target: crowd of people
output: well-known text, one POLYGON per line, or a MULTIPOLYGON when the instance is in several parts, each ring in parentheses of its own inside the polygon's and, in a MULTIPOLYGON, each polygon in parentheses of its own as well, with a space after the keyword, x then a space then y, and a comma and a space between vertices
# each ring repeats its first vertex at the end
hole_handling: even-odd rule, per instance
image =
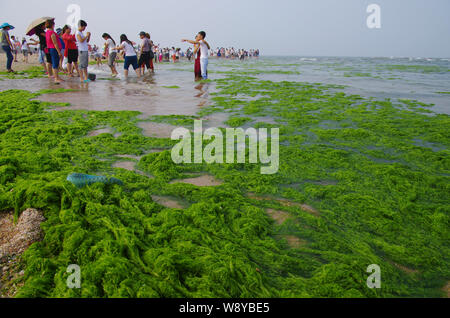
MULTIPOLYGON (((159 48, 159 46, 154 46, 155 62, 176 62, 182 59, 192 60, 194 53, 193 48, 188 48, 185 52, 180 48, 159 48)), ((211 57, 237 59, 243 60, 249 58, 258 58, 260 53, 258 49, 252 49, 248 50, 242 49, 237 50, 233 48, 218 48, 209 50, 209 56, 211 57)))
POLYGON ((126 79, 131 65, 139 78, 147 71, 154 72, 154 63, 171 62, 175 63, 181 59, 195 60, 194 72, 196 80, 208 79, 208 59, 211 57, 237 59, 243 60, 252 57, 259 58, 259 50, 255 49, 249 50, 229 48, 222 48, 212 49, 205 39, 207 34, 203 31, 199 32, 194 40, 183 39, 182 41, 194 45, 185 51, 179 48, 162 47, 153 43, 149 33, 143 31, 139 33, 140 41, 137 43, 130 41, 126 35, 122 33, 118 44, 109 33, 103 33, 102 37, 105 42, 102 49, 96 45, 91 45, 91 33, 86 31, 88 25, 86 21, 80 20, 77 27, 74 31, 70 26, 66 25, 62 28, 55 28, 55 19, 50 19, 37 26, 33 30, 38 39, 33 39, 28 43, 24 37, 21 42, 14 36, 10 37, 9 32, 15 28, 7 22, 0 26, 1 32, 1 45, 7 56, 7 72, 14 72, 12 68, 13 61, 17 62, 17 55, 21 53, 26 64, 30 54, 38 54, 39 62, 43 67, 46 74, 58 84, 64 80, 59 75, 62 71, 69 77, 79 77, 82 84, 91 82, 88 71, 90 58, 96 61, 99 67, 105 59, 111 71, 112 78, 119 75, 117 68, 118 62, 122 58, 124 66, 124 75, 126 79), (39 47, 33 50, 34 45, 39 47))
POLYGON ((258 58, 260 54, 259 49, 252 49, 248 50, 242 49, 236 49, 232 47, 230 48, 218 48, 210 53, 212 56, 216 56, 219 58, 223 58, 238 59, 243 60, 247 58, 258 58))

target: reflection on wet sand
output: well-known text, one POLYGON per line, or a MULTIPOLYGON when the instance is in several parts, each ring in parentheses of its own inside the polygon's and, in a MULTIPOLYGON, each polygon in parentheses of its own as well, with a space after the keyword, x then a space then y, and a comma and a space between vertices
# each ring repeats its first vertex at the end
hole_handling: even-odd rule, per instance
POLYGON ((163 68, 153 75, 148 75, 142 79, 132 78, 125 80, 109 80, 107 71, 97 71, 98 80, 88 84, 80 84, 79 79, 68 79, 60 85, 55 85, 44 79, 34 79, 10 82, 12 86, 7 89, 32 89, 36 91, 44 89, 52 89, 59 88, 77 90, 73 92, 69 92, 53 94, 46 94, 39 96, 39 100, 50 102, 57 102, 70 103, 71 107, 65 107, 64 110, 76 109, 81 110, 114 111, 128 110, 141 112, 143 118, 155 115, 194 115, 198 112, 198 108, 209 104, 209 93, 212 88, 210 83, 195 84, 192 80, 191 74, 187 72, 171 72, 163 68), (172 86, 177 85, 180 89, 172 90, 163 89, 163 86, 172 86))
POLYGON ((199 91, 199 93, 195 95, 195 97, 200 99, 199 104, 198 102, 198 107, 203 107, 209 105, 208 103, 209 101, 209 92, 210 84, 208 83, 201 83, 196 86, 195 85, 195 89, 199 91))

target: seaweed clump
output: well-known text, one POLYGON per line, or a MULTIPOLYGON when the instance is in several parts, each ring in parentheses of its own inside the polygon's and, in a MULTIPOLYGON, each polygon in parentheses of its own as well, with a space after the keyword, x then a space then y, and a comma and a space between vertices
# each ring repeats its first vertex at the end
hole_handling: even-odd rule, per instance
MULTIPOLYGON (((43 241, 33 245, 24 255, 26 269, 24 286, 19 291, 18 297, 405 297, 442 296, 442 288, 450 278, 448 244, 449 116, 430 113, 427 105, 414 101, 404 103, 387 100, 380 101, 342 93, 339 86, 306 83, 264 81, 235 72, 225 78, 216 80, 218 90, 213 105, 202 109, 198 116, 226 111, 243 124, 253 118, 272 116, 277 124, 255 123, 255 127, 281 127, 280 172, 276 175, 261 175, 257 164, 174 164, 168 150, 151 154, 151 149, 169 149, 173 144, 171 140, 145 137, 137 126, 139 112, 46 111, 46 104, 31 99, 36 95, 26 91, 13 90, 0 92, 0 204, 6 209, 14 209, 18 213, 29 206, 42 210, 47 221, 41 225, 45 234, 43 241), (75 171, 79 173, 93 174, 101 173, 121 179, 125 185, 97 184, 78 189, 66 180, 67 175, 75 171), (209 174, 224 182, 220 186, 204 187, 170 181, 190 177, 201 172, 209 174), (137 165, 145 174, 111 167, 120 155, 143 156, 137 165), (367 266, 377 264, 382 267, 383 288, 378 290, 367 289, 367 266), (67 289, 67 268, 72 263, 81 267, 82 289, 67 289), (166 208, 153 201, 152 196, 172 197, 187 203, 185 209, 166 208), (100 126, 109 127, 122 134, 117 138, 107 133, 91 137, 88 133, 100 126), (417 138, 436 147, 417 146, 417 138)), ((153 119, 187 124, 194 119, 174 116, 153 119)))

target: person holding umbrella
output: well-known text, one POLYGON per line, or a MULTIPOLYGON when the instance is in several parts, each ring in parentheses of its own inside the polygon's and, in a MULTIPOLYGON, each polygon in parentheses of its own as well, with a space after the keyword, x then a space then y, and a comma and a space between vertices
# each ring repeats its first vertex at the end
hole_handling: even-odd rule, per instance
POLYGON ((39 62, 43 67, 45 72, 50 79, 52 77, 51 64, 52 63, 50 54, 47 54, 47 47, 46 34, 44 30, 45 22, 48 20, 55 20, 51 17, 43 17, 33 21, 29 26, 26 31, 26 35, 29 36, 37 35, 39 39, 38 41, 32 39, 32 45, 39 45, 39 62))
POLYGON ((54 20, 47 20, 45 23, 46 30, 46 34, 47 48, 49 53, 51 57, 53 72, 55 84, 60 84, 62 80, 61 79, 58 74, 60 65, 60 61, 63 57, 61 50, 61 45, 59 39, 59 37, 54 30, 55 24, 54 20))
POLYGON ((7 56, 7 65, 6 65, 8 74, 9 73, 15 73, 12 69, 12 65, 14 58, 12 54, 13 49, 13 45, 10 38, 9 33, 8 31, 14 29, 14 27, 7 23, 5 23, 0 26, 1 32, 1 42, 2 48, 5 52, 7 56))

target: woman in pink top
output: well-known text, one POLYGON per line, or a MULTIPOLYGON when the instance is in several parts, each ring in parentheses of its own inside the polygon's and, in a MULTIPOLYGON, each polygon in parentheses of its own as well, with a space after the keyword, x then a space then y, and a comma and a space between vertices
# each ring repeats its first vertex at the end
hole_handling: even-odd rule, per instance
POLYGON ((55 84, 60 84, 62 80, 59 76, 58 72, 59 70, 60 60, 63 56, 62 55, 60 46, 58 36, 54 30, 55 24, 53 20, 47 20, 45 24, 46 29, 46 37, 47 47, 51 56, 52 64, 55 80, 55 84))

